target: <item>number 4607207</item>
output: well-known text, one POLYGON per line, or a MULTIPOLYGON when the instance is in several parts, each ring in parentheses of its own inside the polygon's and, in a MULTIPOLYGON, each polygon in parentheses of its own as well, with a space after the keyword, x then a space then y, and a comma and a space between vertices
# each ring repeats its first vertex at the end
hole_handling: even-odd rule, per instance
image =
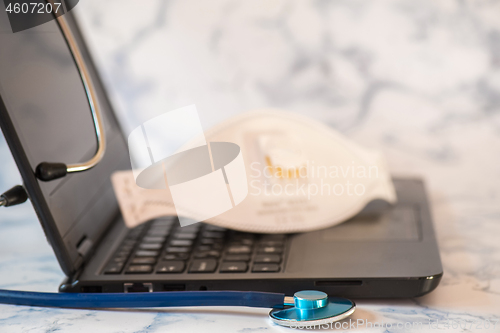
POLYGON ((62 4, 54 2, 54 6, 52 3, 22 3, 9 3, 6 8, 6 12, 11 13, 30 13, 37 14, 52 13, 53 11, 57 14, 62 4))

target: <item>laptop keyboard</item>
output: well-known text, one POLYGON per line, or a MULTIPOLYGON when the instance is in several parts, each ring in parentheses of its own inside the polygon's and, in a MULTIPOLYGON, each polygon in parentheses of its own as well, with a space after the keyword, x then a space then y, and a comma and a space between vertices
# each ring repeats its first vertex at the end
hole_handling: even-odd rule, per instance
POLYGON ((275 273, 282 271, 283 256, 286 245, 287 237, 282 234, 258 234, 239 232, 202 223, 198 223, 181 228, 176 217, 167 217, 153 220, 130 230, 127 236, 120 245, 104 269, 102 274, 172 274, 187 273, 191 274, 202 273, 244 273, 249 272, 258 273, 271 272, 275 273))

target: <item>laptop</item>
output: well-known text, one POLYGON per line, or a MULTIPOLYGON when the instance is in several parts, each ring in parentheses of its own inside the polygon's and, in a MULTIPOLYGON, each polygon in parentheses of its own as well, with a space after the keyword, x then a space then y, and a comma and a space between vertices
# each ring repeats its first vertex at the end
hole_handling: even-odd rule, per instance
POLYGON ((5 11, 0 12, 0 125, 20 171, 31 202, 60 265, 67 277, 59 287, 60 292, 124 293, 193 290, 236 290, 282 292, 290 295, 299 290, 316 289, 332 295, 353 298, 396 298, 422 296, 437 287, 442 275, 442 268, 424 184, 420 179, 394 179, 398 200, 396 205, 369 213, 376 202, 369 204, 365 212, 344 223, 327 229, 297 234, 255 234, 235 231, 200 223, 181 228, 177 216, 165 216, 131 229, 124 225, 110 180, 113 171, 131 169, 126 141, 73 14, 65 15, 89 69, 103 113, 105 132, 108 144, 104 159, 93 169, 48 182, 38 181, 33 170, 42 162, 79 163, 94 155, 97 145, 91 115, 82 84, 70 52, 56 23, 52 21, 34 28, 12 34, 5 11))

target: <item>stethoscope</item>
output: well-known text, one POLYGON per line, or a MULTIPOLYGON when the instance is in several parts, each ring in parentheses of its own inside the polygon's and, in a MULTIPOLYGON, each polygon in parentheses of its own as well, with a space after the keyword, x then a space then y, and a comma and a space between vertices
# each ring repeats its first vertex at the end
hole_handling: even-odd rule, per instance
POLYGON ((295 327, 321 325, 327 324, 347 318, 355 311, 355 303, 344 298, 330 297, 324 292, 311 290, 296 292, 292 298, 279 293, 243 291, 192 291, 139 293, 131 294, 109 293, 48 293, 21 291, 0 290, 0 303, 31 306, 92 309, 105 308, 179 307, 197 306, 240 306, 264 308, 272 308, 269 314, 270 319, 275 323, 282 326, 295 327))
MULTIPOLYGON (((92 81, 76 41, 63 15, 55 16, 57 23, 69 48, 71 54, 75 62, 86 94, 92 117, 97 141, 97 149, 93 157, 86 161, 81 163, 67 165, 63 163, 45 162, 38 164, 35 174, 37 178, 43 181, 48 181, 64 177, 66 174, 79 172, 87 170, 95 166, 100 162, 104 155, 106 147, 106 139, 104 133, 104 128, 99 103, 98 105, 95 90, 93 86, 92 81)), ((46 0, 52 4, 53 0, 46 0)))
MULTIPOLYGON (((65 308, 83 308, 87 309, 106 308, 176 307, 197 306, 241 306, 265 308, 272 308, 269 314, 270 319, 276 324, 291 327, 302 325, 320 325, 327 324, 341 320, 351 315, 355 310, 355 303, 347 299, 336 297, 329 297, 325 292, 310 290, 296 292, 292 298, 280 293, 241 291, 199 291, 161 292, 125 294, 115 293, 51 293, 5 290, 0 290, 0 303, 18 305, 65 308)), ((42 181, 49 181, 63 177, 67 174, 88 170, 98 164, 104 155, 106 143, 101 114, 93 84, 77 44, 63 15, 55 17, 77 66, 84 88, 90 108, 97 140, 97 151, 91 159, 82 163, 67 165, 63 163, 43 162, 36 167, 35 175, 42 181)), ((0 196, 0 206, 10 206, 21 203, 27 200, 27 194, 22 186, 17 186, 0 196)))

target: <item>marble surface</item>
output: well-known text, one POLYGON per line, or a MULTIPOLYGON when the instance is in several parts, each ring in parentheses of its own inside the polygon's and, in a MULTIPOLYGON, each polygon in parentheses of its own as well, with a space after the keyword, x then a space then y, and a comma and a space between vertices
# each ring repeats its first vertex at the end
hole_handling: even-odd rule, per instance
MULTIPOLYGON (((383 151, 394 175, 419 175, 426 180, 444 267, 443 281, 434 292, 421 298, 402 300, 357 300, 358 309, 353 318, 380 325, 374 329, 361 324, 356 330, 374 332, 429 331, 500 332, 500 306, 500 19, 500 2, 483 0, 459 1, 330 1, 254 0, 180 1, 84 0, 75 8, 126 132, 157 114, 193 103, 197 104, 204 127, 239 112, 264 107, 274 107, 307 114, 329 124, 360 144, 383 151)), ((267 310, 238 308, 182 309, 122 311, 63 310, 0 305, 0 332, 260 332, 291 331, 274 325, 267 319, 267 310)), ((56 291, 63 275, 30 205, 0 209, 0 288, 47 291, 56 291)), ((6 189, 21 181, 3 137, 0 141, 0 189, 6 189)))

